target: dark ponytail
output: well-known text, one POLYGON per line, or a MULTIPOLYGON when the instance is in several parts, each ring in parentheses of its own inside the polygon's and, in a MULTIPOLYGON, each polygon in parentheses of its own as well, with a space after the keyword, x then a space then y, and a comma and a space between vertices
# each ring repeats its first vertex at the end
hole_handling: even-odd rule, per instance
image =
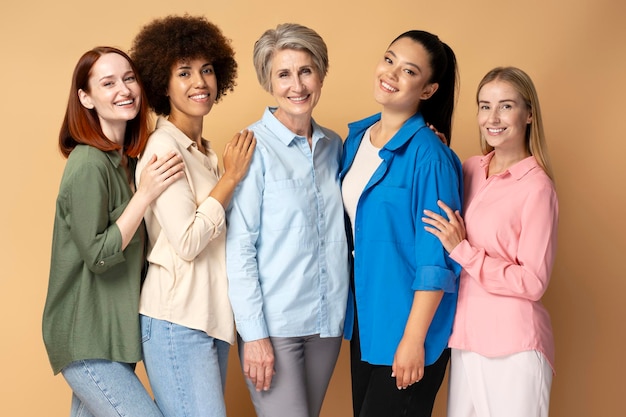
POLYGON ((424 31, 412 30, 399 35, 392 43, 402 38, 408 38, 422 45, 429 54, 432 73, 430 82, 439 84, 438 90, 428 99, 421 101, 419 110, 422 114, 426 122, 431 124, 440 132, 444 134, 450 146, 451 140, 452 118, 455 104, 458 79, 457 64, 455 55, 452 49, 435 35, 424 31))

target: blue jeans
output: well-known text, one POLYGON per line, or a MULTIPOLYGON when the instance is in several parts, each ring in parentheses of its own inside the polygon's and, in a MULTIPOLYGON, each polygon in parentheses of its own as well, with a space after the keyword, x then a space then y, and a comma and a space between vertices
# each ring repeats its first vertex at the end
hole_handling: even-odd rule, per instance
POLYGON ((62 370, 62 374, 73 391, 71 411, 71 417, 162 417, 162 414, 134 372, 133 365, 124 363, 114 362, 106 360, 79 360, 71 363, 62 370))
POLYGON ((209 336, 203 331, 192 329, 166 321, 140 315, 144 363, 156 402, 165 417, 196 417, 200 416, 225 417, 224 391, 229 348, 228 343, 209 336))

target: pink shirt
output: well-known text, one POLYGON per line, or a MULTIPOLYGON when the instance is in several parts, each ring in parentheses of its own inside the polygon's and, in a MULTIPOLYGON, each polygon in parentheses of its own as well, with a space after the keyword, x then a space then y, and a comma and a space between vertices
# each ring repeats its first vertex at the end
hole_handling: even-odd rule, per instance
POLYGON ((465 189, 464 217, 468 236, 452 252, 450 256, 463 267, 460 278, 458 305, 449 346, 458 349, 472 351, 488 357, 497 357, 530 350, 542 352, 554 370, 554 344, 549 314, 541 302, 541 298, 547 289, 555 256, 558 215, 558 202, 553 183, 532 156, 517 163, 504 172, 487 178, 487 171, 493 153, 483 156, 470 157, 463 165, 465 189))

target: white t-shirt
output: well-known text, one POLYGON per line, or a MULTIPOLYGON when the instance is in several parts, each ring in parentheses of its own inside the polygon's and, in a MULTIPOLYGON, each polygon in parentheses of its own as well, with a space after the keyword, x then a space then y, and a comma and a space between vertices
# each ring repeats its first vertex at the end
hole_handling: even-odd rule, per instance
POLYGON ((362 192, 372 176, 380 164, 382 160, 379 155, 380 149, 372 145, 370 138, 371 126, 365 132, 356 154, 353 162, 342 183, 342 196, 345 209, 350 219, 354 236, 354 227, 357 205, 362 192))

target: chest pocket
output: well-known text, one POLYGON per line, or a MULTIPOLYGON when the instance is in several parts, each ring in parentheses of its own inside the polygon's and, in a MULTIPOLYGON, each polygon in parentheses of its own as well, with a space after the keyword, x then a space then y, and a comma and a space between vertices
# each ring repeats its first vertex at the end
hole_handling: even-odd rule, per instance
POLYGON ((261 211, 262 215, 261 220, 262 227, 266 230, 281 230, 291 228, 303 228, 313 226, 315 217, 314 215, 317 211, 317 204, 312 186, 302 179, 285 179, 266 183, 261 211))

